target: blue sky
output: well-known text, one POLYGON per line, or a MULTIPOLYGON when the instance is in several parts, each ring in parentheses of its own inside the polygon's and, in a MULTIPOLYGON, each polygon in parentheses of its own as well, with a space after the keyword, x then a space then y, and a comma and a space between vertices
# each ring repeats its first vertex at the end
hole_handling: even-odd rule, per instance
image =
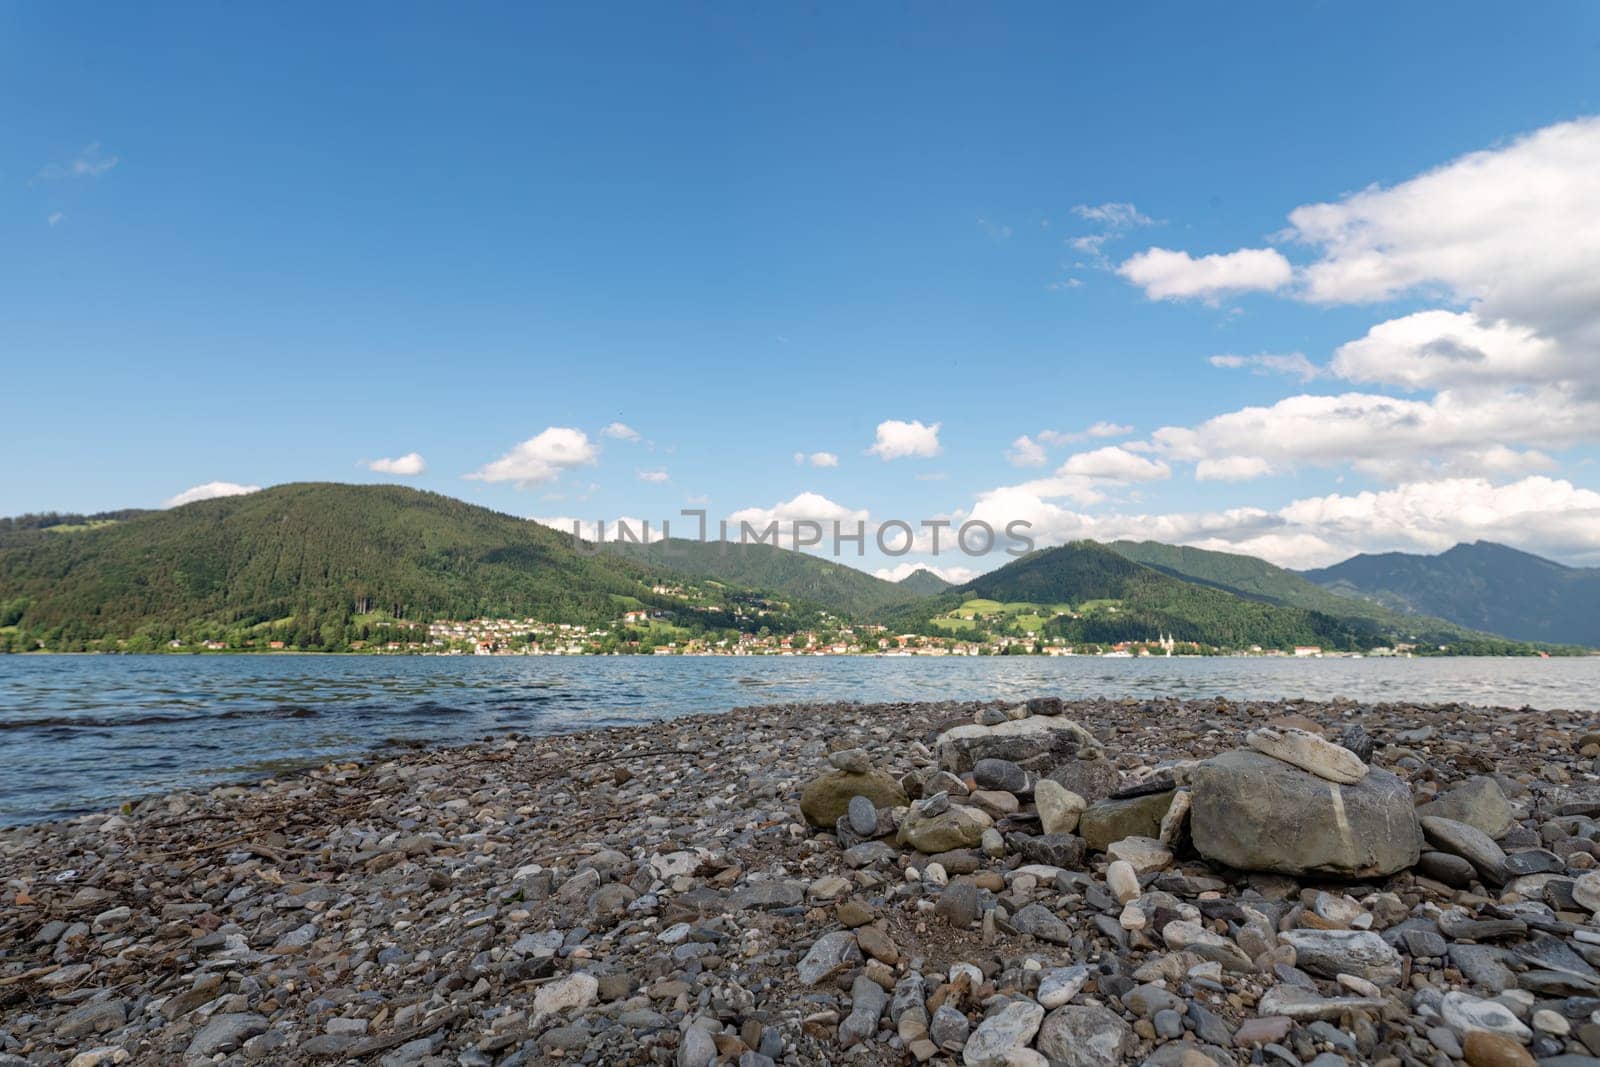
MULTIPOLYGON (((0 467, 0 513, 160 505, 199 485, 264 486, 293 480, 401 481, 530 517, 660 518, 702 501, 712 516, 1028 520, 1042 541, 1144 535, 1316 565, 1365 549, 1424 550, 1485 536, 1572 561, 1599 562, 1600 278, 1600 13, 1571 1, 1511 18, 1500 5, 1161 5, 1124 9, 691 5, 430 8, 419 5, 109 8, 67 4, 0 8, 0 360, 12 461, 0 467), (380 473, 362 464, 416 454, 420 473, 380 473)), ((1005 560, 933 560, 956 574, 1005 560)), ((868 569, 930 560, 869 553, 868 569)))

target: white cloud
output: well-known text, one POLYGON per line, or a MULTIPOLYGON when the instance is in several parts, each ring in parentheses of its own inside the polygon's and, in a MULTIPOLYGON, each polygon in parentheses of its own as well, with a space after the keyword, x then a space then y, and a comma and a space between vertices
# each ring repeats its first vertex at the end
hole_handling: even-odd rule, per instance
POLYGON ((1445 390, 1429 400, 1413 400, 1366 393, 1291 396, 1267 407, 1249 407, 1213 417, 1193 428, 1163 427, 1151 436, 1157 450, 1171 460, 1196 461, 1242 455, 1259 456, 1276 469, 1303 463, 1320 466, 1350 464, 1380 476, 1416 471, 1421 464, 1453 465, 1439 468, 1471 472, 1473 460, 1511 444, 1541 448, 1564 448, 1600 436, 1600 398, 1580 398, 1563 389, 1553 387, 1519 393, 1482 394, 1445 390))
MULTIPOLYGON (((629 516, 622 516, 615 520, 604 520, 604 542, 628 541, 652 543, 662 540, 665 534, 660 521, 652 521, 629 516), (626 538, 622 537, 624 525, 630 535, 626 538)), ((591 542, 598 541, 600 520, 584 520, 566 516, 530 517, 530 521, 536 522, 570 536, 576 531, 581 539, 591 542)))
POLYGON ((1224 254, 1214 254, 1193 258, 1186 252, 1153 247, 1126 260, 1117 269, 1118 275, 1143 288, 1150 299, 1176 299, 1197 298, 1213 302, 1225 295, 1251 291, 1270 291, 1282 288, 1292 280, 1293 270, 1288 260, 1275 249, 1242 249, 1224 254))
POLYGON ((509 452, 465 477, 470 479, 496 483, 511 482, 520 488, 549 483, 559 477, 565 470, 597 463, 598 450, 582 430, 564 427, 551 427, 516 446, 509 452))
POLYGON ((1283 566, 1302 568, 1328 565, 1357 553, 1397 550, 1437 553, 1460 541, 1490 540, 1574 562, 1600 563, 1600 492, 1576 487, 1569 481, 1537 476, 1499 485, 1482 478, 1451 478, 1409 483, 1386 490, 1300 499, 1276 510, 1246 507, 1218 511, 1141 514, 1086 514, 1055 505, 1026 485, 1003 487, 980 494, 967 517, 985 521, 999 531, 1018 518, 1033 523, 1030 532, 1040 547, 1082 538, 1152 540, 1258 556, 1283 566))
POLYGON ((1025 434, 1015 439, 1006 455, 1008 462, 1015 466, 1043 466, 1048 460, 1045 448, 1025 434))
POLYGON ((910 562, 903 562, 891 567, 878 568, 872 572, 874 576, 887 581, 898 582, 918 571, 926 570, 952 584, 959 585, 971 580, 981 572, 970 567, 910 562))
POLYGON ((740 523, 747 522, 760 531, 774 521, 779 523, 786 544, 789 536, 789 525, 797 520, 809 520, 823 523, 827 534, 831 537, 831 522, 836 520, 847 525, 853 531, 855 522, 869 519, 869 512, 865 509, 852 509, 817 493, 808 491, 768 507, 749 507, 733 512, 728 518, 730 525, 730 537, 736 538, 740 523))
POLYGON ((660 469, 653 470, 640 470, 636 471, 636 476, 638 480, 650 483, 663 483, 669 480, 669 474, 666 470, 660 469))
POLYGON ((1165 462, 1145 458, 1118 446, 1107 446, 1102 448, 1073 455, 1059 468, 1058 474, 1120 482, 1139 482, 1161 480, 1171 477, 1171 470, 1165 462))
POLYGON ((260 491, 261 486, 218 481, 214 481, 194 486, 175 495, 164 502, 164 507, 178 507, 195 502, 217 498, 244 495, 260 491))
POLYGON ((1548 382, 1584 373, 1586 367, 1572 364, 1557 344, 1525 327, 1503 320, 1485 324, 1474 314, 1432 309, 1376 324, 1364 337, 1341 345, 1336 351, 1332 371, 1348 379, 1396 385, 1408 389, 1438 388, 1466 384, 1510 385, 1548 382))
POLYGON ((1077 442, 1093 438, 1103 438, 1127 435, 1133 431, 1133 426, 1104 421, 1097 421, 1082 431, 1072 432, 1060 432, 1052 430, 1041 431, 1036 435, 1039 442, 1052 446, 1077 442))
POLYGON ((1312 363, 1304 354, 1296 352, 1291 354, 1217 355, 1209 358, 1210 365, 1222 368, 1250 368, 1256 374, 1277 373, 1296 375, 1304 382, 1320 377, 1325 373, 1324 369, 1312 363))
POLYGON ((1089 221, 1101 223, 1115 229, 1124 229, 1152 225, 1153 220, 1139 211, 1133 204, 1124 202, 1109 202, 1099 205, 1076 205, 1072 210, 1074 214, 1089 221))
POLYGON ((1201 460, 1197 463, 1195 474, 1197 480, 1234 481, 1251 480, 1271 473, 1271 466, 1267 461, 1259 457, 1249 456, 1227 456, 1222 458, 1201 460))
POLYGON ((88 145, 69 162, 48 164, 39 171, 38 177, 42 179, 52 179, 86 177, 96 177, 107 172, 116 166, 119 161, 118 157, 105 155, 99 143, 95 142, 88 145))
POLYGON ((630 426, 621 422, 611 422, 600 431, 601 436, 613 439, 633 442, 640 440, 640 434, 630 426))
POLYGON ((427 469, 424 458, 418 452, 411 452, 398 457, 377 459, 367 462, 366 466, 374 472, 408 476, 419 475, 427 469))
POLYGON ((47 225, 53 228, 63 221, 66 217, 64 212, 57 211, 50 213, 47 217, 47 225))
POLYGON ((937 436, 942 424, 925 425, 920 421, 885 420, 876 427, 876 442, 866 451, 886 461, 908 457, 929 458, 938 456, 942 450, 937 436))
POLYGON ((818 468, 833 468, 838 466, 839 458, 836 454, 824 451, 818 451, 813 453, 795 452, 793 457, 796 465, 808 465, 818 468))

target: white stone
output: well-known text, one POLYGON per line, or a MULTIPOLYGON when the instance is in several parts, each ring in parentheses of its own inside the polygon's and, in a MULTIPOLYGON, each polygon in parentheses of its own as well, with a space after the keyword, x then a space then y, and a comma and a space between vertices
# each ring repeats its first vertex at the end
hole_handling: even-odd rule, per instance
POLYGON ((1589 871, 1579 876, 1573 883, 1572 894, 1576 902, 1591 912, 1600 912, 1600 869, 1589 871))
POLYGON ((1090 970, 1085 964, 1070 967, 1054 969, 1046 973, 1041 979, 1036 1000, 1047 1009, 1053 1009, 1067 1004, 1082 990, 1090 975, 1090 970))
POLYGON ((1192 793, 1185 788, 1174 793, 1167 812, 1161 820, 1158 836, 1161 843, 1170 847, 1175 845, 1187 821, 1192 804, 1192 793))
POLYGON ((1441 1008, 1441 1013, 1445 1023, 1462 1035, 1472 1030, 1483 1030, 1504 1035, 1525 1043, 1531 1039, 1532 1033, 1504 1004, 1482 999, 1458 991, 1445 994, 1441 1008))
POLYGON ((1045 834, 1070 833, 1076 830, 1081 813, 1088 806, 1086 799, 1052 779, 1044 778, 1035 783, 1034 800, 1040 819, 1042 829, 1045 834))
POLYGON ((1107 886, 1119 903, 1126 904, 1135 899, 1141 894, 1141 890, 1137 872, 1131 863, 1125 860, 1115 860, 1109 866, 1106 873, 1107 886))
POLYGON ((984 1019, 971 1034, 963 1050, 963 1061, 966 1067, 1008 1067, 1009 1057, 1015 1050, 1026 1047, 1033 1039, 1045 1017, 1045 1009, 1036 1003, 1024 1001, 1013 1001, 998 1012, 984 1019))
POLYGON ((1369 767, 1352 752, 1306 730, 1290 727, 1279 730, 1263 727, 1249 732, 1245 739, 1247 745, 1257 751, 1310 772, 1329 781, 1344 784, 1355 784, 1366 776, 1369 767))
POLYGON ((597 995, 598 981, 590 974, 579 972, 570 975, 556 982, 541 987, 535 995, 534 1008, 537 1013, 550 1013, 583 1008, 594 1002, 597 995))
POLYGON ((1568 1020, 1553 1010, 1547 1009, 1542 1009, 1534 1013, 1531 1021, 1534 1028, 1539 1031, 1557 1036, 1565 1036, 1571 1031, 1571 1025, 1568 1020))

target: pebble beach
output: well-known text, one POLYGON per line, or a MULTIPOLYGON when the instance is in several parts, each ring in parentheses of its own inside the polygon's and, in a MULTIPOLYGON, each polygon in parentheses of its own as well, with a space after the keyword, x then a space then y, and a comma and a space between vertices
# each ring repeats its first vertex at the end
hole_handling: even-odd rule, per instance
POLYGON ((1401 703, 1040 698, 1024 702, 776 705, 548 737, 497 736, 450 749, 403 748, 254 783, 145 799, 112 812, 0 830, 0 1065, 379 1063, 384 1065, 639 1064, 962 1064, 966 1067, 1247 1064, 1574 1065, 1600 1062, 1600 783, 1593 712, 1401 703))

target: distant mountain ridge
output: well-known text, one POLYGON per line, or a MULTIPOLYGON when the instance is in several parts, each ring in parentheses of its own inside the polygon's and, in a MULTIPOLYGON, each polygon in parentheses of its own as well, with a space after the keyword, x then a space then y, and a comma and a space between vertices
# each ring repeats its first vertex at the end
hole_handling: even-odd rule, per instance
POLYGON ((1529 641, 1573 643, 1600 647, 1600 568, 1571 567, 1497 543, 1482 541, 1461 544, 1434 556, 1396 552, 1358 555, 1333 566, 1300 572, 1304 578, 1338 595, 1363 599, 1396 612, 1433 615, 1463 626, 1529 641))

